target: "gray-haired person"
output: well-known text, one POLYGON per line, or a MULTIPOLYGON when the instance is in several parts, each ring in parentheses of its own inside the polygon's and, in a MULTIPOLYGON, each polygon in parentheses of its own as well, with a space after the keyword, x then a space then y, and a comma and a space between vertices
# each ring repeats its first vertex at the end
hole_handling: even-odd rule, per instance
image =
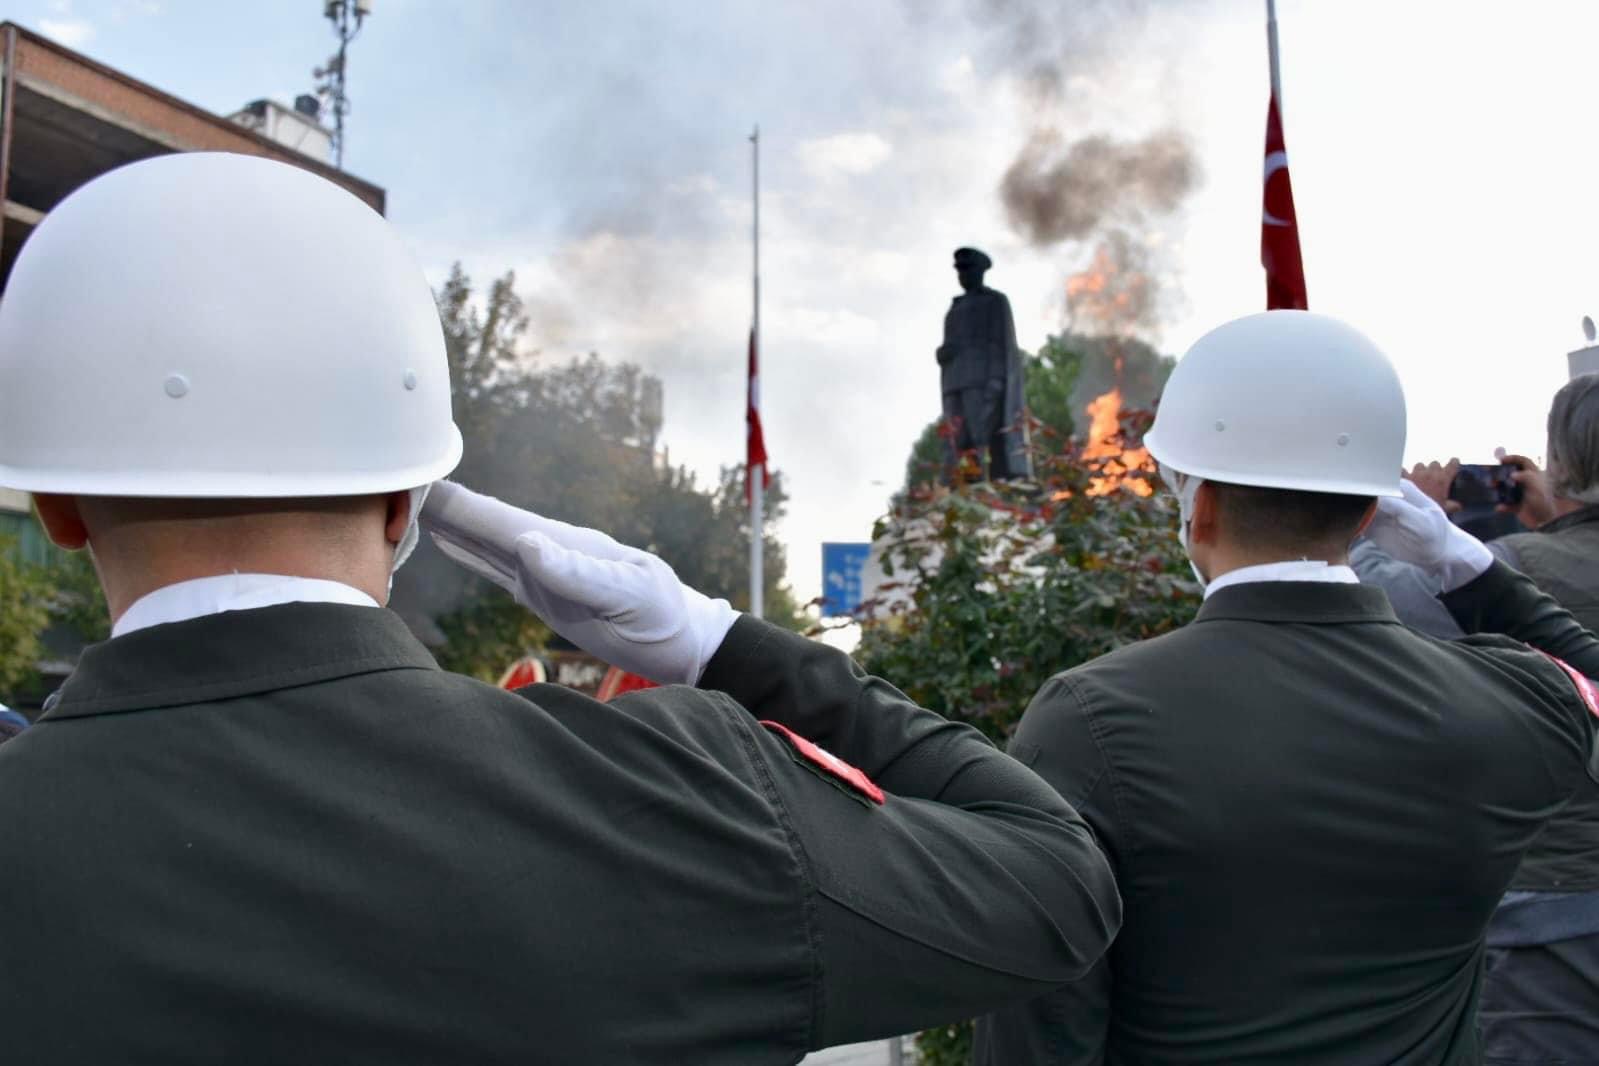
MULTIPOLYGON (((1590 784, 1578 792, 1529 853, 1489 929, 1488 971, 1480 1007, 1487 1055, 1494 1063, 1599 1062, 1599 785, 1590 784)), ((1541 470, 1523 456, 1508 457, 1523 469, 1515 477, 1524 489, 1516 513, 1530 531, 1499 538, 1487 546, 1498 558, 1529 576, 1591 631, 1599 631, 1599 374, 1585 374, 1571 380, 1554 395, 1547 421, 1547 470, 1541 470)))
MULTIPOLYGON (((1479 1013, 1486 1060, 1499 1066, 1599 1062, 1599 785, 1589 779, 1551 821, 1527 853, 1489 927, 1486 972, 1479 1013)), ((1505 457, 1521 469, 1514 477, 1524 490, 1520 503, 1500 509, 1514 512, 1528 530, 1491 540, 1486 546, 1497 558, 1525 574, 1591 631, 1599 631, 1599 373, 1573 378, 1555 394, 1547 420, 1547 470, 1541 470, 1526 456, 1505 457)), ((1419 466, 1413 475, 1441 503, 1458 463, 1419 466)))
POLYGON ((1507 563, 1526 574, 1592 630, 1599 631, 1599 372, 1575 377, 1555 394, 1547 420, 1547 471, 1541 471, 1524 456, 1507 457, 1522 468, 1515 478, 1523 486, 1523 498, 1515 512, 1529 531, 1491 541, 1490 550, 1507 563))

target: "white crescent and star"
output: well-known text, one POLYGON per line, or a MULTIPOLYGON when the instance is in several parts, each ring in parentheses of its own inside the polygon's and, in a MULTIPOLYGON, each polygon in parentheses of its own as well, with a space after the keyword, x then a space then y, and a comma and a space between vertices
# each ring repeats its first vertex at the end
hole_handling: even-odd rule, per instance
MULTIPOLYGON (((1288 167, 1287 151, 1279 150, 1266 154, 1264 161, 1263 183, 1268 182, 1274 172, 1288 167)), ((1286 227, 1292 225, 1290 221, 1280 219, 1263 209, 1263 225, 1286 227)))

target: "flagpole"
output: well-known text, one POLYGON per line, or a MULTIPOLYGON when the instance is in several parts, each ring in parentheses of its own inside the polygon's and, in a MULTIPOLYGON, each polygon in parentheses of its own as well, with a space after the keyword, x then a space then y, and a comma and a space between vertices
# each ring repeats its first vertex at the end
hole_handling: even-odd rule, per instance
POLYGON ((1275 0, 1266 0, 1267 14, 1268 18, 1267 25, 1271 88, 1272 96, 1276 102, 1280 120, 1282 113, 1282 102, 1280 82, 1280 74, 1278 28, 1275 12, 1275 0))
MULTIPOLYGON (((764 610, 763 504, 765 470, 751 467, 746 470, 749 487, 751 540, 750 551, 750 615, 762 619, 764 610)), ((753 254, 752 281, 753 312, 752 323, 752 347, 758 359, 761 352, 760 341, 760 239, 759 186, 759 130, 756 126, 750 138, 752 145, 752 192, 753 214, 752 239, 753 254)))

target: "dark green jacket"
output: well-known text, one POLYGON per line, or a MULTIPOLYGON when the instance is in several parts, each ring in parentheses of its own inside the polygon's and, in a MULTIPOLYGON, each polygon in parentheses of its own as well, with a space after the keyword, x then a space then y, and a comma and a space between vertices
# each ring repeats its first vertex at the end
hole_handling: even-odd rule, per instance
MULTIPOLYGON (((1569 678, 1545 656, 1502 636, 1439 642, 1399 624, 1381 590, 1354 584, 1256 583, 1222 588, 1207 600, 1193 625, 1061 673, 1042 689, 1021 722, 1010 748, 1081 810, 1111 854, 1126 907, 1124 928, 1105 961, 1085 979, 1047 997, 994 1015, 980 1025, 978 1063, 1053 1066, 1068 1063, 1326 1066, 1456 1066, 1480 1062, 1475 1020, 1485 928, 1530 842, 1579 785, 1592 779, 1596 719, 1569 678)), ((1499 564, 1445 600, 1464 629, 1518 635, 1599 676, 1599 642, 1521 575, 1499 564)))
POLYGON ((90 648, 42 721, 0 751, 0 977, 0 1059, 20 1064, 83 1063, 795 1063, 807 1049, 951 1021, 1082 974, 1104 950, 1119 923, 1119 901, 1105 860, 1082 821, 1048 786, 968 729, 917 708, 885 683, 862 677, 844 654, 747 619, 739 621, 705 674, 706 691, 668 687, 603 705, 552 685, 510 693, 440 670, 391 612, 339 605, 292 604, 153 627, 90 648), (889 794, 880 805, 811 762, 739 704, 813 739, 872 777, 889 794))

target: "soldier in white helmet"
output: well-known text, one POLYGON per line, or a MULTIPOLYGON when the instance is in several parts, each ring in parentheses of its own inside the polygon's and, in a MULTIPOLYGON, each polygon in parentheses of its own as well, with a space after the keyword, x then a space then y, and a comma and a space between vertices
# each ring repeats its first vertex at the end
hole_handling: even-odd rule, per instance
POLYGON ((1124 928, 1107 956, 1083 981, 980 1022, 976 1061, 986 1066, 1127 1063, 1461 1066, 1485 1061, 1475 1022, 1487 924, 1522 855, 1551 815, 1593 774, 1599 641, 1519 574, 1505 567, 1399 475, 1406 429, 1404 397, 1391 363, 1366 336, 1327 316, 1285 310, 1238 319, 1203 336, 1175 367, 1146 443, 1181 505, 1181 537, 1206 596, 1192 625, 1058 674, 1036 695, 1009 747, 1082 811, 1112 858, 1125 902, 1124 928), (1381 589, 1360 585, 1346 561, 1350 542, 1369 524, 1369 535, 1388 553, 1424 568, 1467 633, 1510 633, 1548 654, 1498 635, 1441 642, 1400 625, 1381 589))
POLYGON ((618 666, 673 685, 602 704, 546 684, 511 694, 441 670, 384 603, 391 574, 413 544, 422 497, 460 458, 440 323, 425 279, 382 218, 329 182, 266 159, 200 153, 146 160, 96 179, 56 206, 22 249, 0 309, 0 484, 31 491, 49 535, 64 548, 91 548, 114 620, 111 640, 89 648, 37 724, 0 750, 0 893, 8 912, 0 947, 0 1038, 7 1063, 795 1063, 806 1050, 957 1019, 1081 975, 1102 953, 1120 922, 1116 887, 1086 825, 1046 784, 967 729, 919 708, 830 648, 772 628, 688 589, 655 557, 441 482, 428 497, 428 522, 453 556, 509 586, 562 634, 618 666))

